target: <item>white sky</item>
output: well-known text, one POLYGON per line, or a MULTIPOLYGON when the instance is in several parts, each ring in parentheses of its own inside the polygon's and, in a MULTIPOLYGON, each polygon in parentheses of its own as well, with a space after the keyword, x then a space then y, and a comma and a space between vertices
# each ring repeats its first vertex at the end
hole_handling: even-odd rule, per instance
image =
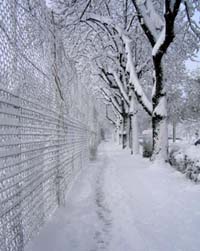
POLYGON ((195 61, 188 60, 185 62, 186 66, 186 67, 189 71, 193 71, 199 69, 200 69, 200 50, 197 54, 197 56, 195 60, 195 61))
MULTIPOLYGON (((186 63, 186 67, 189 71, 193 71, 199 69, 200 69, 200 49, 196 55, 195 61, 187 60, 186 63)), ((194 20, 199 24, 200 24, 200 14, 197 10, 194 16, 194 20)))

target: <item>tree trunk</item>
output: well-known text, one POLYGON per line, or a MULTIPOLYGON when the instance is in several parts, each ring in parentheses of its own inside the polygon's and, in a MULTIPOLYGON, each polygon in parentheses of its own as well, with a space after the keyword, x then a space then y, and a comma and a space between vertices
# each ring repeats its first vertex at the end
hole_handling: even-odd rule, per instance
POLYGON ((139 145, 138 128, 138 124, 137 113, 138 115, 137 103, 134 92, 132 92, 131 98, 131 102, 130 113, 131 111, 130 118, 130 142, 131 154, 139 154, 139 145))
POLYGON ((165 161, 168 161, 168 138, 167 117, 167 105, 166 92, 164 86, 163 73, 163 69, 161 63, 162 62, 158 59, 154 58, 155 79, 154 80, 154 92, 152 97, 153 109, 152 121, 153 137, 153 147, 152 160, 156 160, 161 159, 165 161))
POLYGON ((162 116, 153 115, 152 119, 153 135, 153 151, 152 158, 153 160, 158 159, 163 159, 164 161, 168 161, 168 135, 167 122, 167 118, 162 116))
POLYGON ((123 128, 123 117, 121 117, 118 131, 119 133, 119 145, 122 145, 122 140, 123 136, 122 138, 123 128))
MULTIPOLYGON (((128 139, 129 143, 129 148, 132 149, 132 117, 129 113, 129 123, 128 134, 128 138, 129 140, 128 139)), ((131 153, 132 155, 132 152, 131 153)))
POLYGON ((172 124, 173 130, 173 142, 176 142, 176 122, 174 120, 172 124))
POLYGON ((122 133, 121 131, 122 137, 122 147, 123 149, 127 147, 128 141, 127 133, 128 125, 128 115, 126 114, 124 114, 122 121, 122 133))
POLYGON ((122 101, 122 125, 121 130, 122 128, 121 132, 122 142, 122 149, 126 148, 127 147, 127 143, 128 133, 127 135, 128 129, 128 118, 129 120, 128 114, 126 110, 126 106, 123 100, 122 101))
POLYGON ((121 137, 122 149, 126 148, 125 147, 125 141, 124 134, 125 124, 125 120, 124 122, 125 118, 123 116, 122 118, 121 131, 121 137))
POLYGON ((117 126, 116 130, 118 130, 116 132, 117 136, 116 134, 117 140, 117 142, 120 146, 121 142, 121 136, 120 138, 121 127, 121 121, 118 117, 117 122, 117 126))

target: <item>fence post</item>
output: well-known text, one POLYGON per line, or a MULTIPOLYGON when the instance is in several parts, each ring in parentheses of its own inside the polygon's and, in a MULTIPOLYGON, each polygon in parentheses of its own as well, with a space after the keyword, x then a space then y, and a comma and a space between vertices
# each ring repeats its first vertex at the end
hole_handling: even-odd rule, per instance
POLYGON ((60 139, 63 137, 59 134, 62 134, 64 126, 64 120, 63 109, 63 105, 64 105, 62 100, 61 100, 58 106, 59 111, 59 115, 58 120, 59 118, 58 124, 59 122, 58 131, 58 152, 57 165, 56 182, 57 196, 58 206, 65 206, 65 199, 64 190, 62 186, 63 181, 64 182, 63 178, 64 179, 62 172, 62 163, 60 149, 60 139))

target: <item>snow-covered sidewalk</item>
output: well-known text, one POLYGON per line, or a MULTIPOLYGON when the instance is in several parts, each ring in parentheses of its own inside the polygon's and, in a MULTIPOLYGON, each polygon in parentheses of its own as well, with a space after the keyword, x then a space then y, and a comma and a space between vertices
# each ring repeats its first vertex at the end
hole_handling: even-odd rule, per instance
POLYGON ((78 177, 71 190, 67 195, 66 207, 58 209, 51 221, 43 228, 39 235, 27 246, 26 251, 96 251, 100 250, 115 251, 200 251, 200 186, 196 185, 185 179, 183 175, 169 167, 150 166, 150 162, 139 157, 133 157, 127 152, 122 150, 117 146, 111 143, 105 143, 100 146, 98 157, 96 161, 91 162, 78 177))

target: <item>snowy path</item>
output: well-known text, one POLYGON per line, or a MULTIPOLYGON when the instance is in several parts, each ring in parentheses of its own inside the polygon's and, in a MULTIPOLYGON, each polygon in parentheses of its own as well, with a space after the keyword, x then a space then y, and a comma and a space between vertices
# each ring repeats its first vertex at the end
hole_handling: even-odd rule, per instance
POLYGON ((25 251, 98 251, 102 250, 113 251, 200 251, 200 186, 187 181, 183 176, 169 167, 150 167, 148 160, 144 160, 139 157, 130 156, 128 152, 122 150, 110 143, 101 145, 97 160, 91 163, 79 176, 76 182, 68 194, 67 199, 66 207, 58 210, 52 220, 46 226, 35 240, 29 244, 25 251))

